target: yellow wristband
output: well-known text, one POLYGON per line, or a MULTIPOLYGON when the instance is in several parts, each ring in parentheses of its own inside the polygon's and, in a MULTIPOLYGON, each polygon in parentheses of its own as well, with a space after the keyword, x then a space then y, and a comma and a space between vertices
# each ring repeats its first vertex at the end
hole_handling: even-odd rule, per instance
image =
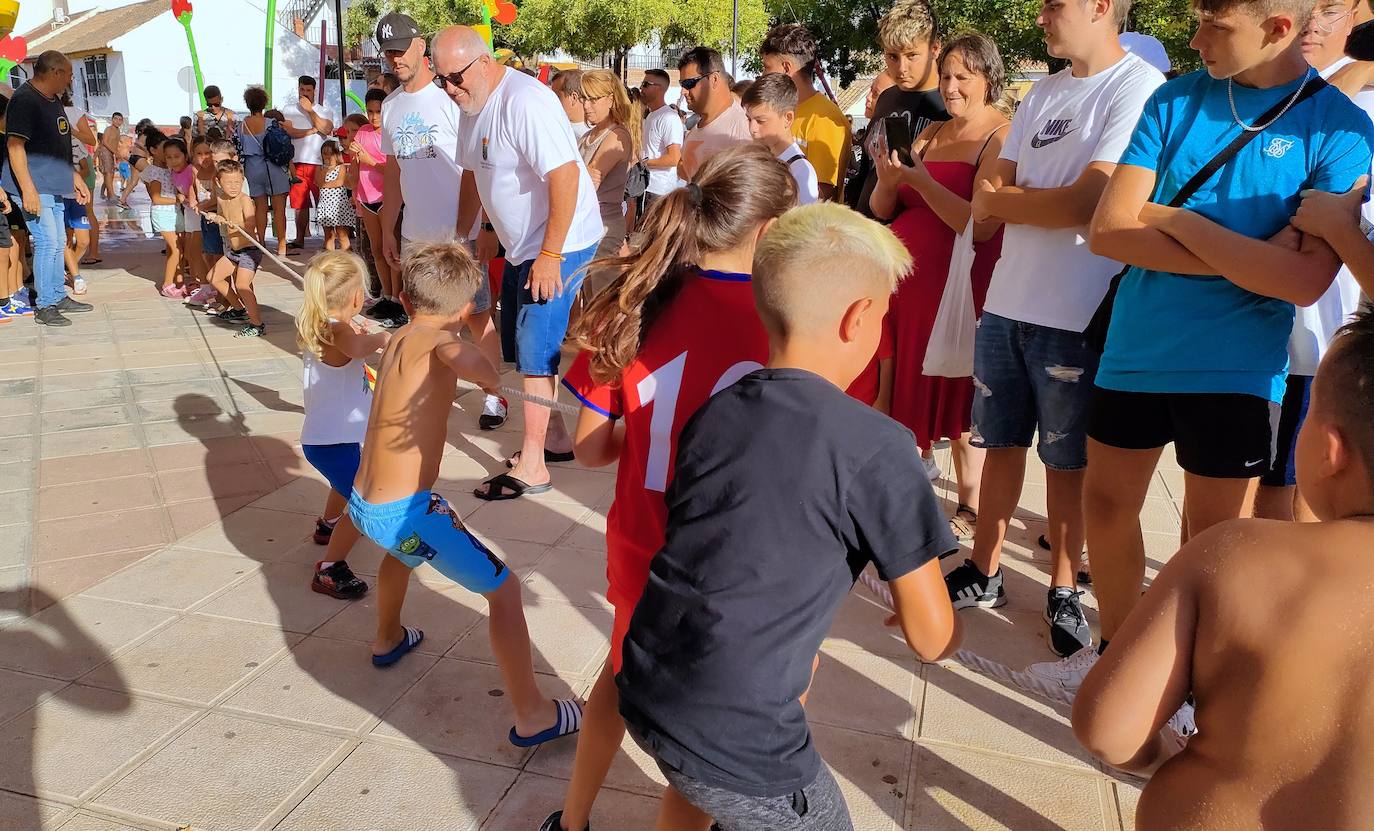
POLYGON ((541 249, 540 254, 557 260, 561 262, 566 261, 566 258, 560 253, 556 253, 545 249, 541 249))

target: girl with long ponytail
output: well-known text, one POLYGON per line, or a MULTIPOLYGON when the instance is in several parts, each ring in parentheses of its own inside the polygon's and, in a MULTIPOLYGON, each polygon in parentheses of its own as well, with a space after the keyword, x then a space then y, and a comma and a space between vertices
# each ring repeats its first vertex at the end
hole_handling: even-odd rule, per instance
POLYGON ((360 462, 361 444, 367 428, 373 398, 365 359, 388 344, 390 332, 367 333, 352 320, 362 310, 367 270, 361 258, 349 252, 335 251, 319 254, 310 262, 304 277, 303 304, 296 320, 297 340, 303 354, 304 420, 301 437, 303 455, 326 479, 331 487, 323 516, 318 519, 313 541, 328 546, 323 560, 316 563, 311 589, 342 599, 356 599, 364 595, 369 587, 352 573, 345 559, 360 535, 345 511, 360 462))
POLYGON ((586 704, 573 773, 563 810, 548 818, 543 828, 585 829, 593 802, 625 734, 613 675, 620 665, 621 643, 634 608, 647 582, 650 560, 663 543, 667 514, 664 493, 670 480, 677 436, 694 413, 712 394, 759 367, 767 360, 768 340, 755 310, 750 273, 756 244, 774 220, 797 203, 795 183, 787 168, 761 145, 748 144, 722 152, 703 165, 692 183, 656 201, 645 218, 642 251, 592 264, 618 275, 584 312, 574 332, 581 353, 563 382, 582 403, 573 447, 579 462, 594 468, 619 460, 615 496, 607 522, 609 598, 615 610, 611 654, 586 704))

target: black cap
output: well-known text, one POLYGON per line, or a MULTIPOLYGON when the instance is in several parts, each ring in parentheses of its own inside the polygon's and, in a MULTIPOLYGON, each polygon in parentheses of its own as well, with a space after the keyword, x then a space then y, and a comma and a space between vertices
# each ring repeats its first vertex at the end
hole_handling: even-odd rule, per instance
POLYGON ((400 13, 390 13, 381 18, 378 22, 375 34, 375 38, 382 51, 406 51, 411 46, 413 39, 423 37, 414 19, 407 15, 400 13))

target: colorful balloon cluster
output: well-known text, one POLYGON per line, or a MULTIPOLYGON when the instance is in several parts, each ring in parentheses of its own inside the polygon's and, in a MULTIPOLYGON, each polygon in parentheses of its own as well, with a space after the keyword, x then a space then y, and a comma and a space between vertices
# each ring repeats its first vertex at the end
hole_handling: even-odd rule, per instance
POLYGON ((482 12, 483 16, 482 23, 472 27, 481 34, 488 45, 489 49, 493 48, 492 25, 493 21, 505 25, 511 25, 517 18, 517 8, 514 3, 503 0, 483 0, 482 12))

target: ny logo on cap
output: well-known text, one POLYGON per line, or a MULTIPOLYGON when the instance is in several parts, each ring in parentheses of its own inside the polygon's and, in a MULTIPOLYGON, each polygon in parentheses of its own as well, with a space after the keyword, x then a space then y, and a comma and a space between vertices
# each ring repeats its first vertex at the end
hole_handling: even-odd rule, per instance
POLYGON ((391 24, 384 24, 382 28, 382 37, 387 40, 393 36, 393 32, 391 24))

